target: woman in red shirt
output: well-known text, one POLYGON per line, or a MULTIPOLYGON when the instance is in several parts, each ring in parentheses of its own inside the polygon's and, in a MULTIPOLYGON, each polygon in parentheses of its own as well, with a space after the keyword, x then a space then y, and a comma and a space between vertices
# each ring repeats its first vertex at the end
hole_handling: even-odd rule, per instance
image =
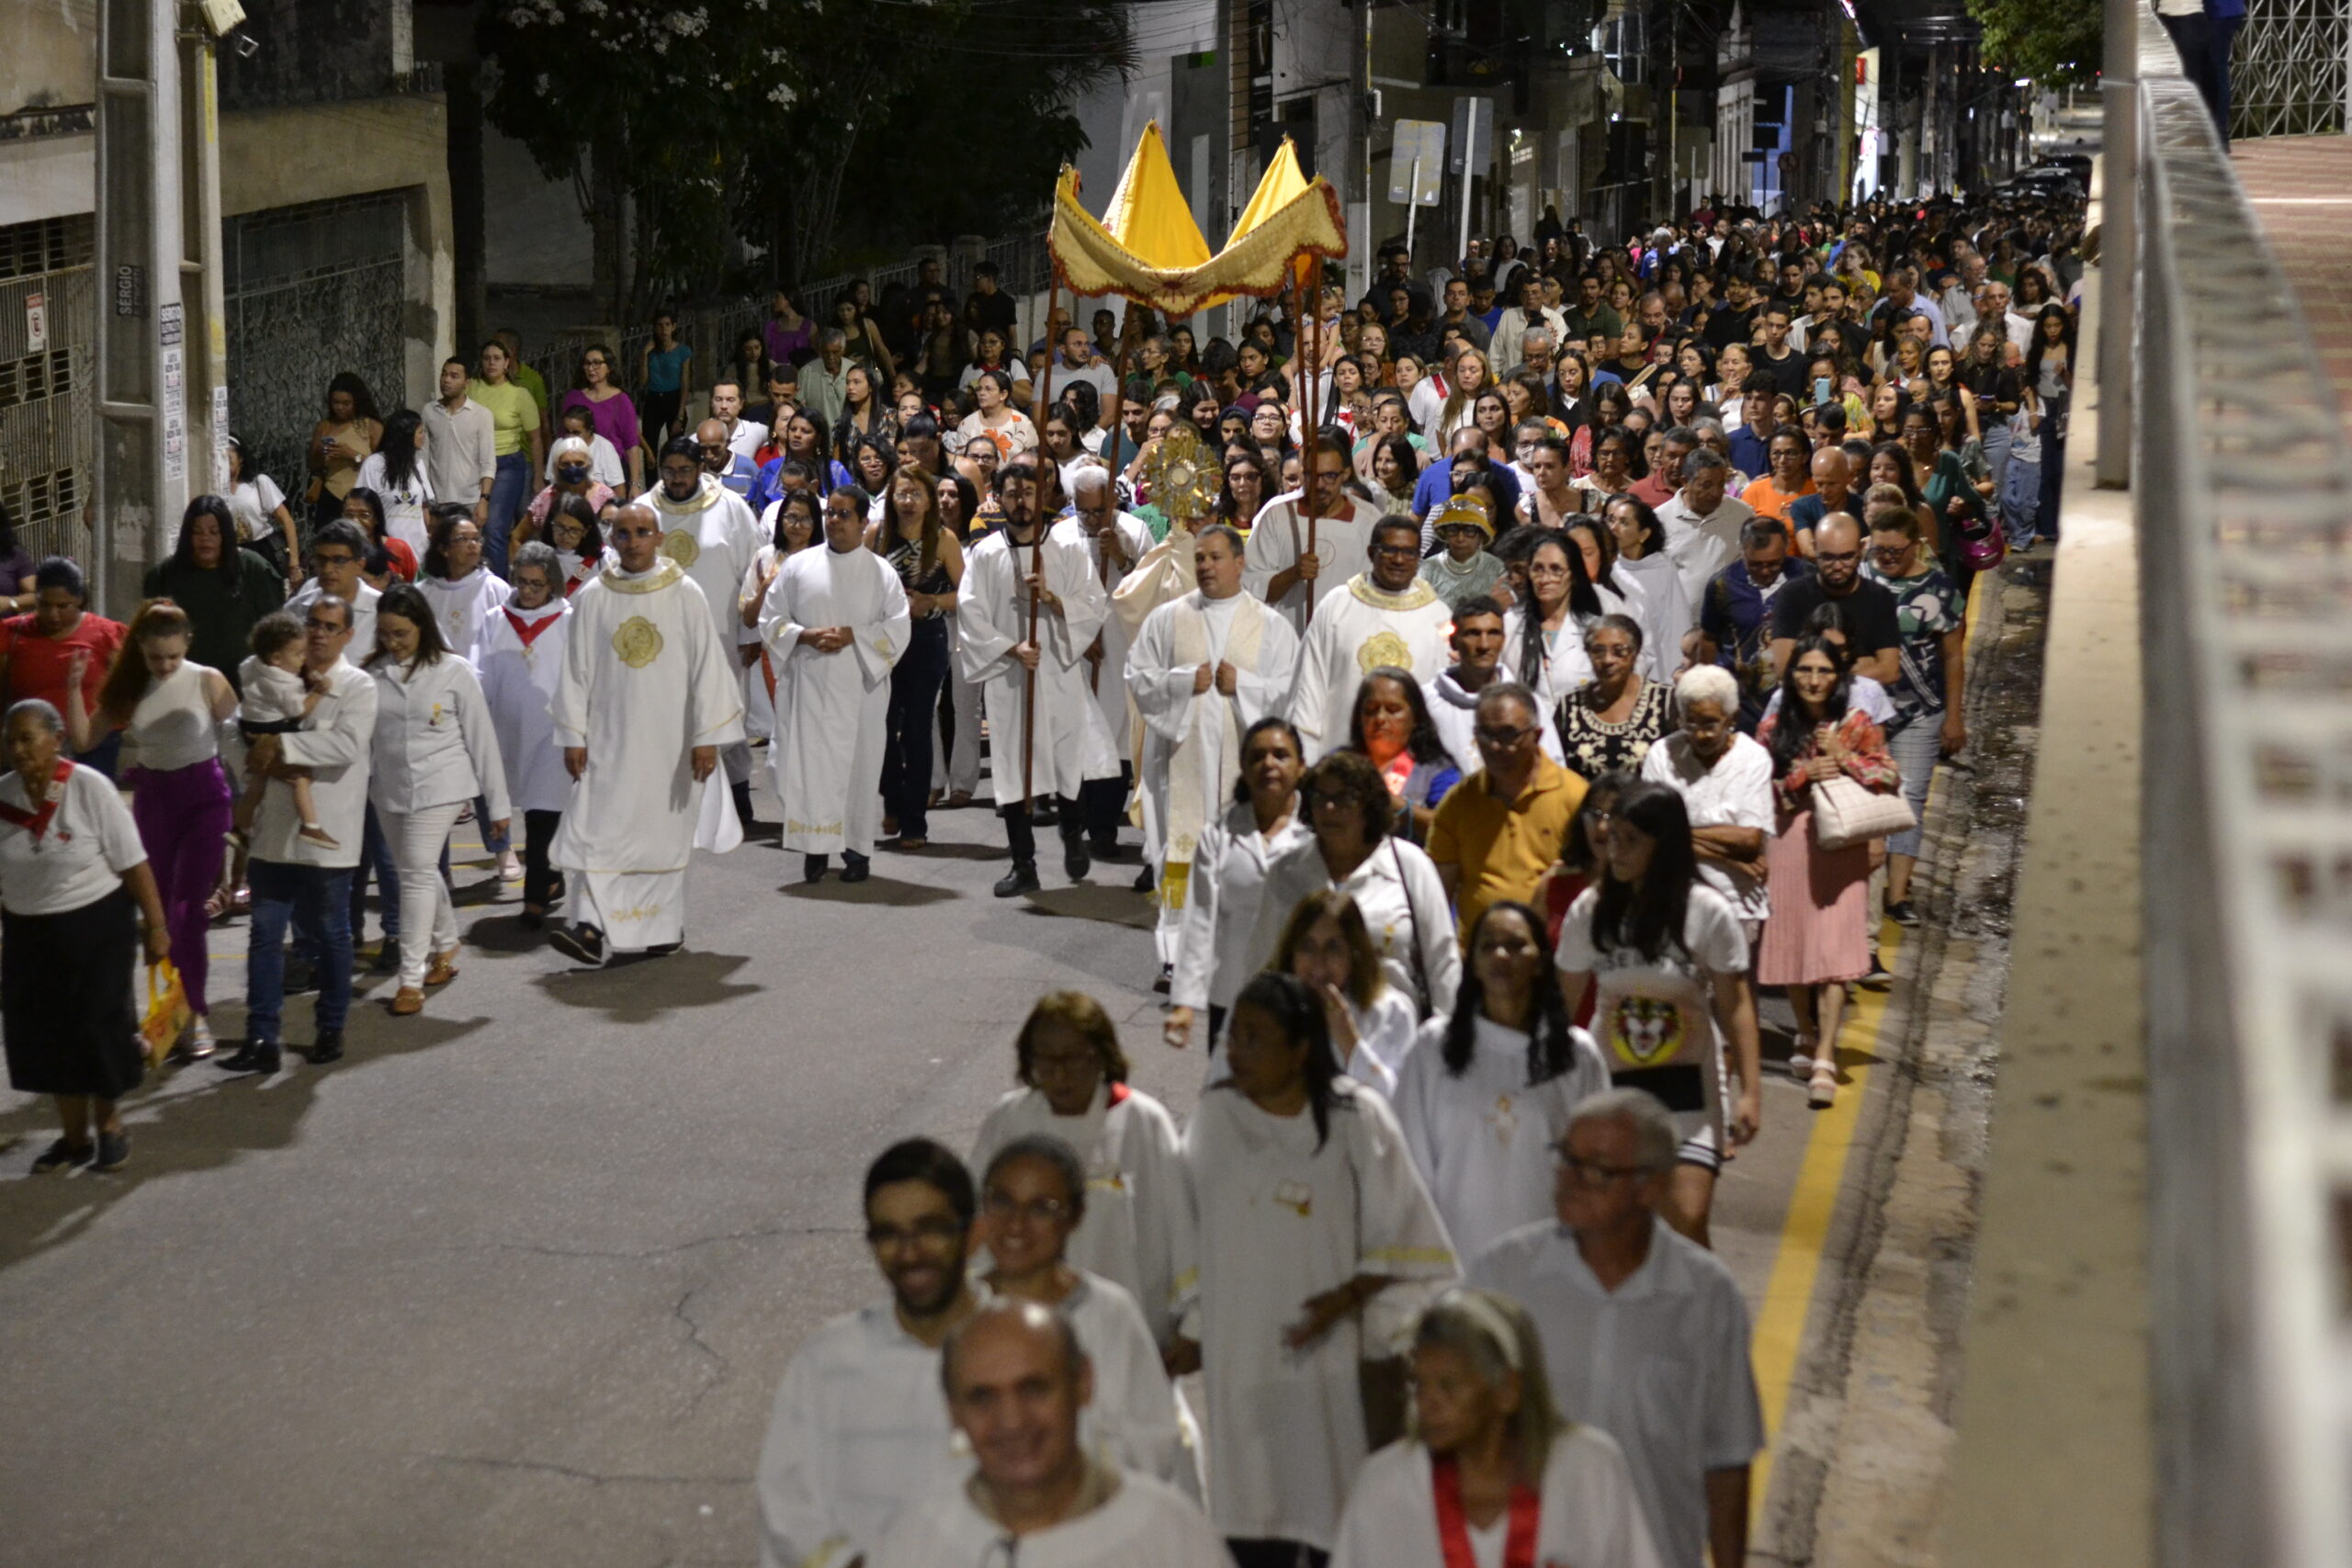
MULTIPOLYGON (((87 663, 83 681, 85 711, 96 710, 100 686, 125 638, 125 626, 86 610, 87 585, 81 569, 72 559, 60 556, 44 559, 34 572, 34 611, 0 620, 0 683, 5 683, 12 702, 39 697, 63 713, 70 665, 75 649, 86 650, 87 663)), ((120 747, 120 731, 112 730, 89 751, 72 758, 112 778, 120 747)))

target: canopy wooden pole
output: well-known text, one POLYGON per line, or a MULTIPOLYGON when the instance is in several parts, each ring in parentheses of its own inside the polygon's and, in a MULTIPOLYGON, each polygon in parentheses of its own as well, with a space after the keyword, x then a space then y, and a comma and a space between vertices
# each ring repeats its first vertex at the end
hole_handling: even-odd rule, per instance
MULTIPOLYGON (((1050 388, 1058 347, 1054 342, 1054 318, 1058 304, 1058 278, 1050 279, 1045 329, 1047 358, 1042 374, 1035 411, 1035 427, 1038 435, 1039 478, 1035 485, 1038 507, 1030 575, 1042 581, 1042 544, 1050 521, 1043 515, 1044 491, 1042 464, 1055 461, 1050 452, 1043 446, 1042 429, 1050 403, 1050 388)), ((1024 818, 1031 812, 1034 791, 1034 743, 1036 727, 1035 705, 1037 691, 1036 670, 1033 667, 1025 671, 1023 734, 1023 809, 1024 818)), ((1027 642, 1035 649, 1038 638, 1039 611, 1038 589, 1033 588, 1028 601, 1027 642)), ((1013 562, 1018 570, 1017 553, 1013 562)))

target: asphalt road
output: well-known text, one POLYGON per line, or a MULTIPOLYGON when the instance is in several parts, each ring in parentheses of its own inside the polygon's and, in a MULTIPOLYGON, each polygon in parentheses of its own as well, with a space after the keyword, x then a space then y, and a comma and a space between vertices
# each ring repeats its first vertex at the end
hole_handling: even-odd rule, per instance
MULTIPOLYGON (((1048 852, 1045 892, 1016 903, 989 896, 1004 865, 999 825, 975 809, 936 815, 929 851, 882 854, 863 887, 800 886, 797 859, 759 840, 694 869, 685 953, 596 973, 574 972, 498 902, 483 863, 460 863, 463 972, 414 1019, 391 1019, 381 978, 354 1009, 346 1060, 254 1083, 199 1066, 175 1070, 130 1104, 133 1163, 119 1175, 29 1179, 24 1171, 51 1135, 46 1107, 0 1089, 0 1564, 522 1564, 609 1568, 752 1562, 755 1537, 751 1479, 772 1394, 793 1348, 811 1326, 876 1293, 855 1198, 863 1165, 891 1139, 922 1132, 963 1148, 1012 1077, 1012 1034, 1042 989, 1087 988, 1120 1020, 1138 1085, 1189 1111, 1200 1064, 1159 1043, 1148 908, 1129 863, 1098 865, 1091 886, 1062 886, 1048 852)), ((1801 1089, 1770 1082, 1764 1136, 1727 1174, 1717 1205, 1717 1245, 1754 1299, 1770 1272, 1806 1126, 1801 1089)), ((243 924, 214 931, 216 1026, 240 1031, 243 924)), ((288 1043, 308 1043, 308 998, 288 1009, 288 1043)))

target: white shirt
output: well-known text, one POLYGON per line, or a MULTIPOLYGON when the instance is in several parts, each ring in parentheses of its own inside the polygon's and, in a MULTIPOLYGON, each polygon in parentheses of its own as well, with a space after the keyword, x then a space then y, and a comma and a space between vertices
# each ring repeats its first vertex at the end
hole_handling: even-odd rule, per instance
MULTIPOLYGON (((303 729, 281 734, 282 761, 311 771, 311 793, 319 826, 337 842, 334 849, 300 836, 301 825, 290 788, 272 787, 263 793, 250 836, 252 859, 283 864, 338 869, 356 866, 361 850, 378 699, 377 682, 345 659, 326 671, 327 687, 303 729)), ((371 642, 373 590, 362 587, 369 598, 371 642)))
POLYGON ((738 418, 729 434, 728 444, 730 453, 748 458, 752 457, 768 437, 769 428, 760 423, 738 418))
MULTIPOLYGON (((571 437, 586 440, 590 448, 588 456, 592 479, 618 491, 624 486, 627 473, 621 456, 612 443, 602 434, 593 431, 584 437, 571 437)), ((557 457, 551 446, 544 468, 544 482, 549 485, 556 483, 557 457)))
POLYGON ((126 746, 139 769, 159 773, 177 771, 219 757, 219 728, 205 678, 209 671, 203 666, 186 661, 170 676, 151 683, 135 708, 126 729, 126 746))
POLYGON ((1707 582, 1738 553, 1740 530, 1757 515, 1751 506, 1727 494, 1713 513, 1702 516, 1689 506, 1679 491, 1655 512, 1667 535, 1666 555, 1678 570, 1688 604, 1695 609, 1703 604, 1707 582))
POLYGON ((226 495, 241 540, 249 541, 279 534, 279 528, 274 518, 275 511, 286 502, 283 493, 266 473, 256 473, 249 479, 242 480, 226 495))
POLYGON ((378 711, 372 744, 369 797, 381 812, 404 813, 486 796, 492 822, 509 818, 510 807, 497 737, 473 666, 460 654, 445 653, 435 660, 409 666, 388 657, 376 662, 371 672, 378 689, 378 711))
POLYGON ((1243 978, 1272 962, 1282 931, 1298 902, 1311 893, 1331 887, 1354 897, 1391 986, 1409 999, 1417 995, 1411 945, 1418 942, 1430 994, 1426 998, 1434 1012, 1451 1013, 1461 973, 1460 950, 1443 883, 1425 851, 1393 837, 1385 838, 1345 880, 1334 882, 1312 834, 1269 864, 1242 975, 1243 978))
MULTIPOLYGON (((356 663, 372 653, 376 645, 377 605, 382 592, 361 580, 349 600, 352 637, 346 646, 345 658, 356 663)), ((284 608, 300 618, 307 616, 308 610, 324 592, 317 579, 311 578, 288 599, 284 608)))
POLYGON ((488 482, 495 478, 495 419, 487 408, 468 399, 461 399, 454 415, 437 399, 420 411, 427 437, 424 457, 434 493, 454 502, 474 502, 487 493, 488 482))
POLYGON ((572 786, 556 736, 550 704, 564 662, 570 609, 568 601, 559 600, 530 612, 504 606, 487 619, 471 655, 492 720, 514 810, 563 810, 572 786), (560 624, 543 627, 527 646, 510 622, 510 615, 536 627, 552 615, 560 624))
POLYGON ((1243 802, 1235 804, 1204 828, 1193 858, 1170 992, 1170 1005, 1199 1009, 1209 1006, 1227 1007, 1252 972, 1249 959, 1269 863, 1302 843, 1312 844, 1312 832, 1297 809, 1270 836, 1257 832, 1252 807, 1243 802))
POLYGON ((1101 1506, 1050 1528, 1010 1540, 1001 1527, 978 1509, 960 1479, 924 1494, 910 1505, 869 1562, 868 1568, 975 1568, 986 1562, 1033 1568, 1227 1568, 1231 1562, 1222 1539, 1201 1510, 1180 1494, 1146 1475, 1121 1469, 1115 1492, 1101 1506))
MULTIPOLYGON (((112 782, 96 770, 68 761, 65 780, 51 784, 51 797, 57 805, 39 839, 26 824, 0 818, 0 907, 18 917, 62 914, 91 906, 120 888, 123 874, 148 860, 130 812, 112 782)), ((0 806, 22 813, 33 809, 23 779, 12 769, 0 777, 0 806)))
MULTIPOLYGON (((1614 1438, 1592 1426, 1577 1422, 1555 1435, 1540 1483, 1535 1558, 1539 1563, 1574 1568, 1662 1568, 1623 1450, 1614 1438)), ((1410 1439, 1388 1446, 1367 1460, 1352 1487, 1333 1553, 1332 1568, 1434 1568, 1444 1561, 1435 1508, 1433 1473, 1428 1449, 1410 1439)), ((1485 1532, 1464 1521, 1476 1568, 1502 1568, 1510 1519, 1507 1509, 1485 1532)))
POLYGON ((968 1464, 956 1453, 940 1379, 940 1352, 908 1335, 885 1301, 833 1319, 800 1344, 779 1387, 757 1467, 756 1484, 761 1512, 760 1568, 836 1568, 874 1551, 908 1497, 933 1495, 960 1483, 968 1464))
POLYGON ((479 640, 487 619, 513 596, 510 583, 480 565, 463 578, 453 581, 421 574, 415 584, 433 609, 446 648, 461 657, 468 655, 479 640))
MULTIPOLYGON (((1477 694, 1464 691, 1458 682, 1458 664, 1422 685, 1432 724, 1450 756, 1464 777, 1485 766, 1474 739, 1477 694)), ((1565 757, 1554 718, 1555 705, 1544 704, 1542 712, 1540 746, 1545 755, 1565 766, 1565 757)), ((1507 663, 1498 663, 1491 679, 1496 682, 1513 682, 1518 679, 1507 663)))
POLYGON ((1619 1440, 1663 1563, 1696 1568, 1705 1562, 1708 1510, 1704 1479, 1710 1471, 1745 1468, 1764 1446, 1765 1437, 1750 1358, 1747 1310, 1730 1271, 1717 1258, 1656 1220, 1648 1257, 1613 1292, 1602 1288, 1570 1235, 1555 1223, 1534 1224, 1505 1237, 1469 1266, 1469 1283, 1510 1294, 1526 1308, 1537 1326, 1556 1404, 1564 1418, 1598 1427, 1619 1440))
MULTIPOLYGON (((1668 784, 1682 795, 1690 827, 1743 827, 1760 829, 1769 842, 1776 829, 1776 808, 1772 789, 1774 769, 1770 751, 1747 735, 1735 733, 1730 748, 1711 768, 1701 764, 1684 734, 1678 729, 1650 748, 1640 766, 1644 781, 1668 784)), ((1730 901, 1741 920, 1760 921, 1770 915, 1764 858, 1736 867, 1703 859, 1698 862, 1699 877, 1730 901)))
POLYGON ((385 456, 380 452, 373 453, 362 462, 356 486, 375 491, 384 505, 386 534, 407 544, 421 561, 428 544, 428 532, 424 520, 425 510, 438 499, 431 484, 424 452, 417 452, 408 485, 395 487, 389 479, 385 456))

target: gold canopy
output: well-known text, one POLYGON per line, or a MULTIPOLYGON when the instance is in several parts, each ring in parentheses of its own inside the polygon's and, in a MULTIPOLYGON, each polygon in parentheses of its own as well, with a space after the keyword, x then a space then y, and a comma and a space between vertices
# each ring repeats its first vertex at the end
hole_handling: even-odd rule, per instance
POLYGON ((1292 142, 1285 138, 1222 250, 1212 256, 1177 183, 1159 127, 1148 123, 1101 222, 1079 203, 1076 172, 1066 165, 1057 183, 1048 244, 1057 282, 1079 296, 1116 294, 1178 318, 1238 297, 1272 297, 1284 291, 1309 258, 1340 258, 1347 254, 1345 225, 1338 194, 1324 178, 1305 179, 1292 142))

